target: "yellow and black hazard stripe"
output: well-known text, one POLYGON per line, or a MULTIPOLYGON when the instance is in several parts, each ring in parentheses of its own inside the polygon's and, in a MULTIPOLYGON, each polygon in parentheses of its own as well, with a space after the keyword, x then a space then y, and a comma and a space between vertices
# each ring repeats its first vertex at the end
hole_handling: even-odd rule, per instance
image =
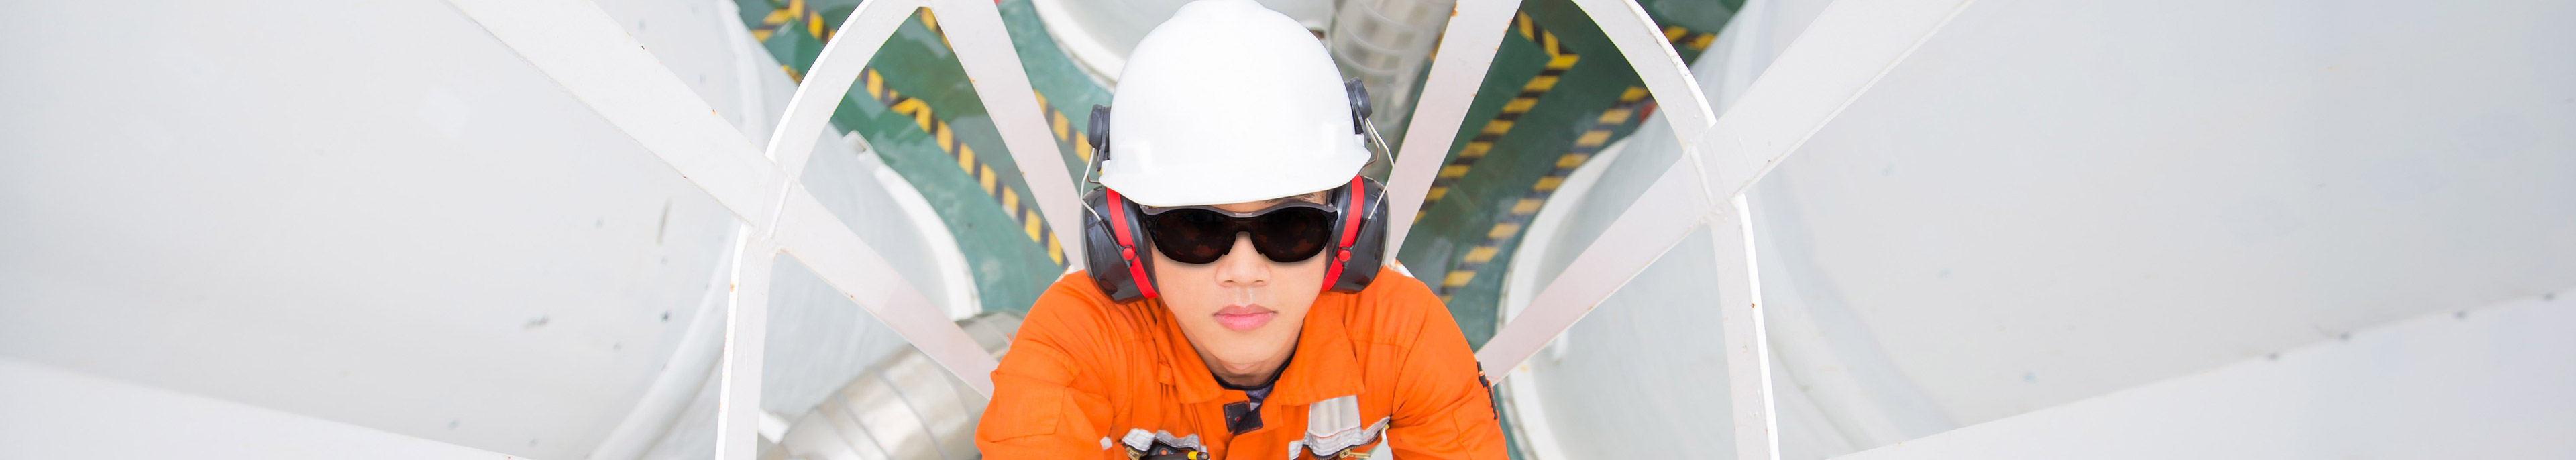
POLYGON ((1625 90, 1615 105, 1595 117, 1566 153, 1560 155, 1549 171, 1534 183, 1529 191, 1514 203, 1508 214, 1488 229, 1484 241, 1463 255, 1462 260, 1443 277, 1437 291, 1444 302, 1449 300, 1455 291, 1469 284, 1487 264, 1497 257, 1503 244, 1519 235, 1544 202, 1560 187, 1573 170, 1582 165, 1606 145, 1615 129, 1641 117, 1641 112, 1649 111, 1652 103, 1646 88, 1633 86, 1625 90))
POLYGON ((1536 44, 1550 57, 1543 70, 1526 82, 1520 92, 1502 107, 1499 113, 1480 128, 1476 136, 1463 146, 1456 156, 1439 170, 1425 197, 1419 212, 1426 210, 1445 196, 1448 190, 1493 148, 1493 144, 1509 132, 1519 117, 1529 112, 1541 96, 1553 89, 1564 73, 1573 67, 1581 57, 1566 50, 1556 35, 1540 27, 1524 12, 1514 19, 1513 29, 1520 35, 1536 44))
MULTIPOLYGON (((1053 134, 1060 143, 1068 143, 1080 158, 1087 162, 1091 158, 1090 146, 1086 136, 1080 135, 1082 130, 1073 126, 1071 119, 1055 106, 1049 103, 1044 93, 1033 89, 1033 93, 1053 134)), ((948 44, 945 34, 934 14, 925 7, 919 13, 921 19, 927 29, 939 36, 944 46, 948 44)))
MULTIPOLYGON (((832 37, 834 30, 826 26, 826 22, 820 13, 808 8, 803 0, 789 0, 784 6, 774 9, 762 18, 761 26, 750 31, 756 42, 765 42, 787 27, 801 27, 819 42, 828 42, 832 37)), ((790 65, 783 64, 779 67, 794 81, 801 82, 803 74, 790 65)))
POLYGON ((1700 32, 1679 26, 1669 26, 1664 28, 1663 32, 1667 38, 1675 47, 1701 51, 1709 47, 1717 36, 1713 32, 1700 32))
POLYGON ((756 41, 765 41, 782 29, 788 27, 803 27, 809 34, 821 41, 828 41, 833 31, 826 27, 824 18, 818 13, 806 7, 804 0, 789 0, 787 4, 768 13, 762 20, 762 26, 750 31, 756 41))
POLYGON ((1036 92, 1035 96, 1052 132, 1059 142, 1070 144, 1078 156, 1086 163, 1090 161, 1092 156, 1091 145, 1081 129, 1075 127, 1065 113, 1050 103, 1043 92, 1036 92))
MULTIPOLYGON (((1082 160, 1089 161, 1091 157, 1091 145, 1079 129, 1073 128, 1071 121, 1063 112, 1050 103, 1043 92, 1032 89, 1033 95, 1048 123, 1051 132, 1060 143, 1068 143, 1082 160)), ((1033 205, 1014 205, 1019 202, 1006 195, 996 197, 1007 211, 1026 228, 1033 228, 1043 232, 1043 224, 1032 226, 1027 223, 1032 221, 1043 222, 1033 205)), ((918 14, 925 27, 941 39, 943 46, 949 46, 948 39, 935 16, 929 8, 921 8, 918 14)), ((1032 239, 1045 247, 1051 259, 1060 265, 1064 263, 1061 248, 1055 244, 1053 234, 1042 237, 1033 236, 1032 239)), ((992 187, 987 186, 987 192, 992 191, 992 187)), ((986 182, 979 177, 979 184, 986 182)), ((1005 186, 1003 192, 1010 193, 1005 186)))
MULTIPOLYGON (((872 67, 864 69, 860 83, 872 98, 884 104, 896 113, 913 118, 917 127, 934 139, 939 147, 957 161, 957 165, 989 196, 993 198, 1032 241, 1044 248, 1052 261, 1059 265, 1065 263, 1064 254, 1037 208, 1005 184, 994 169, 979 158, 972 148, 956 138, 955 132, 944 119, 937 118, 928 103, 918 98, 903 95, 887 86, 883 74, 872 67)), ((804 0, 789 0, 785 5, 764 16, 761 28, 751 30, 755 40, 766 41, 783 27, 800 26, 819 41, 829 42, 832 32, 820 14, 806 7, 804 0)), ((1060 113, 1050 110, 1059 140, 1071 137, 1087 158, 1088 141, 1068 135, 1066 118, 1060 113)), ((929 9, 918 10, 919 17, 929 30, 940 35, 944 45, 946 38, 929 9)), ((800 82, 802 75, 791 66, 781 65, 781 69, 800 82)), ((1043 105, 1044 97, 1040 93, 1039 98, 1043 105)))
POLYGON ((1051 260, 1060 265, 1064 263, 1064 254, 1035 206, 1009 187, 991 166, 983 161, 972 148, 959 140, 947 121, 936 117, 932 107, 923 100, 902 94, 886 86, 884 76, 871 66, 863 71, 861 83, 871 97, 884 104, 896 113, 911 117, 917 126, 935 139, 936 145, 956 160, 958 166, 966 173, 1018 223, 1029 238, 1043 247, 1051 260))

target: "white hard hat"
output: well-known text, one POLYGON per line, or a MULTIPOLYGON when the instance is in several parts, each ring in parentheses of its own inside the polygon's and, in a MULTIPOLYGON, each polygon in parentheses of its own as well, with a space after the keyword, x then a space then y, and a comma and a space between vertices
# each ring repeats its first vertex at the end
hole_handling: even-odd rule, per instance
POLYGON ((1354 130, 1353 107, 1338 70, 1320 42, 1295 20, 1248 0, 1201 0, 1184 6, 1141 40, 1125 64, 1111 105, 1109 155, 1101 166, 1100 183, 1139 204, 1154 206, 1208 205, 1266 200, 1326 190, 1350 183, 1371 156, 1354 130))

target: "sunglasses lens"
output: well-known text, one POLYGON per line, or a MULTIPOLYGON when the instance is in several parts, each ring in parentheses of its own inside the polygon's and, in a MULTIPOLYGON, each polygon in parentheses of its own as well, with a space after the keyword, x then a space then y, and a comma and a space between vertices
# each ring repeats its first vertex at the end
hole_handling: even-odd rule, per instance
POLYGON ((1196 209, 1179 209, 1151 216, 1147 224, 1154 247, 1171 259, 1185 263, 1201 264, 1214 262, 1229 251, 1234 241, 1234 232, 1227 216, 1211 211, 1196 209))
POLYGON ((1274 210, 1251 218, 1236 218, 1204 209, 1178 209, 1151 216, 1146 224, 1155 248, 1175 261, 1196 264, 1212 263, 1231 251, 1237 233, 1249 233, 1254 247, 1268 259, 1282 263, 1303 261, 1321 252, 1330 242, 1333 213, 1313 208, 1296 207, 1274 210))
POLYGON ((1328 243, 1331 236, 1332 215, 1328 212, 1312 208, 1288 208, 1269 212, 1257 217, 1257 224, 1251 232, 1254 244, 1266 258, 1279 262, 1295 262, 1308 259, 1321 252, 1328 243))

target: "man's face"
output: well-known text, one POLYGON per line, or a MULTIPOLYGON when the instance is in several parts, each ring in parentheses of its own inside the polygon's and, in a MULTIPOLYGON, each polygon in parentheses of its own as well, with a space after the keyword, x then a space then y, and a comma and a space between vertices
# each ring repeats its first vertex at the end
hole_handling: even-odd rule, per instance
MULTIPOLYGON (((1259 373, 1270 369, 1230 369, 1236 366, 1253 367, 1287 355, 1295 345, 1302 323, 1323 285, 1327 258, 1321 255, 1290 263, 1275 262, 1260 254, 1246 234, 1236 234, 1230 251, 1216 261, 1202 265, 1175 261, 1158 250, 1154 254, 1156 288, 1190 342, 1200 352, 1228 369, 1212 369, 1220 373, 1259 373)), ((1214 206, 1231 212, 1251 212, 1268 208, 1277 201, 1261 201, 1214 206)), ((1288 199, 1322 202, 1322 192, 1288 199)))

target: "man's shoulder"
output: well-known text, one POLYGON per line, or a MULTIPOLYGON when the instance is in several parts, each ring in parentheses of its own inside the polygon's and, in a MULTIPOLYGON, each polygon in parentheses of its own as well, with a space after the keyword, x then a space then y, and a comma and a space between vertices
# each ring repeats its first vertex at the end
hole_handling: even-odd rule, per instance
POLYGON ((1104 350, 1115 349, 1126 350, 1146 345, 1147 341, 1138 339, 1157 333, 1167 320, 1159 317, 1162 308, 1154 301, 1123 303, 1114 301, 1080 270, 1062 276, 1041 293, 1032 305, 1022 324, 1023 334, 1035 333, 1064 342, 1064 346, 1104 350))
POLYGON ((1032 305, 1025 322, 1088 329, 1094 329, 1105 326, 1115 320, 1109 310, 1119 305, 1102 292, 1082 271, 1073 271, 1062 276, 1043 291, 1032 305))
POLYGON ((1354 339, 1385 345, 1410 346, 1423 327, 1437 324, 1447 324, 1454 328, 1454 321, 1441 299, 1430 290, 1425 283, 1391 266, 1383 268, 1368 287, 1359 292, 1345 321, 1352 331, 1367 331, 1363 334, 1353 334, 1354 339))

